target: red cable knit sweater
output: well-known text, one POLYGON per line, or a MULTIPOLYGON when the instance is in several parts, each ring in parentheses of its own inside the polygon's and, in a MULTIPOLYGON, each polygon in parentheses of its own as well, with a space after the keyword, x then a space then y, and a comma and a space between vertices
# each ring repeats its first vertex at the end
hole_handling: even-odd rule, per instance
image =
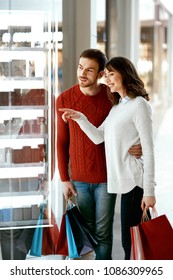
POLYGON ((97 95, 93 96, 89 96, 85 95, 81 92, 78 83, 71 88, 65 91, 59 95, 56 102, 57 118, 57 150, 58 166, 60 177, 62 181, 68 181, 70 178, 74 180, 93 183, 99 183, 107 181, 106 170, 105 153, 104 148, 104 144, 95 145, 82 131, 76 122, 70 120, 66 124, 62 119, 62 113, 58 111, 58 108, 71 108, 78 111, 84 113, 89 120, 91 122, 98 127, 103 121, 109 113, 111 106, 111 104, 107 96, 107 89, 105 85, 101 85, 101 90, 97 95))

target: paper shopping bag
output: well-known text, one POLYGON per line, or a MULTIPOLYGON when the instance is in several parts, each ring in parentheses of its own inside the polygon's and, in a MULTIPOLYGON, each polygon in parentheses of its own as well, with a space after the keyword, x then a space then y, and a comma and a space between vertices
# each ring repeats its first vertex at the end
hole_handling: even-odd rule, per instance
MULTIPOLYGON (((56 252, 57 245, 59 236, 59 232, 58 225, 57 225, 53 211, 51 209, 51 226, 45 227, 43 229, 42 247, 42 255, 44 255, 55 254, 56 252)), ((47 208, 44 213, 44 218, 47 219, 48 219, 48 217, 47 208)))
POLYGON ((144 252, 140 253, 144 255, 139 259, 152 260, 173 260, 173 229, 169 221, 166 216, 167 215, 161 215, 145 222, 141 222, 138 226, 132 228, 131 229, 132 250, 134 259, 138 259, 138 255, 137 252, 135 256, 134 253, 134 247, 136 246, 136 250, 138 250, 138 254, 141 250, 142 251, 140 248, 141 243, 143 251, 144 252), (134 228, 138 231, 138 235, 140 232, 140 237, 141 241, 139 246, 137 247, 137 243, 134 244, 134 238, 133 232, 134 234, 134 228))
POLYGON ((67 242, 66 227, 65 214, 66 216, 65 212, 62 217, 60 228, 58 240, 57 242, 56 253, 57 254, 65 256, 68 256, 68 246, 67 242))
POLYGON ((75 241, 71 227, 69 220, 68 215, 65 215, 66 227, 67 240, 68 246, 68 257, 73 259, 75 258, 79 258, 79 257, 75 241))
POLYGON ((43 218, 44 212, 47 206, 47 202, 45 201, 43 201, 40 205, 40 214, 38 219, 36 228, 35 229, 32 242, 31 247, 29 254, 31 255, 40 257, 42 254, 42 250, 43 232, 43 218))
POLYGON ((66 213, 68 215, 69 221, 71 225, 72 230, 76 245, 77 246, 78 254, 81 255, 85 254, 94 250, 94 249, 98 244, 97 240, 94 237, 90 232, 77 206, 74 205, 68 209, 66 213))
POLYGON ((131 259, 134 260, 143 260, 145 259, 144 254, 142 242, 139 228, 139 224, 138 226, 134 226, 130 228, 131 238, 131 259))
POLYGON ((43 226, 43 212, 41 209, 40 214, 38 220, 36 229, 35 229, 33 238, 30 252, 30 255, 36 256, 40 257, 42 254, 42 243, 43 229, 42 224, 43 226))
POLYGON ((162 215, 155 218, 140 224, 139 226, 143 247, 145 259, 150 260, 173 260, 173 229, 168 219, 167 219, 166 215, 162 215))

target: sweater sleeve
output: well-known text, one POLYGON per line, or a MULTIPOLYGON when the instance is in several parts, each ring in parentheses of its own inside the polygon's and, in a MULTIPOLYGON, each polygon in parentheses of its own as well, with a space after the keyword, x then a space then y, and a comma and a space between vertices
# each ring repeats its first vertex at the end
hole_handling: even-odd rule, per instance
POLYGON ((156 183, 155 182, 155 165, 154 152, 153 135, 152 120, 152 116, 151 109, 148 103, 144 100, 141 101, 143 102, 139 102, 135 116, 135 123, 140 139, 142 148, 143 156, 144 179, 143 180, 144 192, 144 196, 153 196, 156 183))
POLYGON ((64 106, 62 97, 60 96, 59 96, 56 101, 57 122, 57 157, 59 174, 61 179, 61 181, 68 181, 70 180, 69 173, 69 129, 68 124, 65 123, 62 119, 62 115, 58 109, 64 106))
POLYGON ((102 125, 97 128, 91 123, 89 121, 85 115, 81 113, 80 114, 80 118, 75 120, 78 124, 82 130, 89 138, 95 145, 96 143, 96 145, 101 143, 104 142, 104 123, 103 121, 102 125))

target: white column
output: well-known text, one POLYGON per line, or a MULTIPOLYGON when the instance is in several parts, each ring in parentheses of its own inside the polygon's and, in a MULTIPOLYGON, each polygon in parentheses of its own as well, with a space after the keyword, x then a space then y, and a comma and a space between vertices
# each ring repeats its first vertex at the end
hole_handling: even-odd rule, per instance
POLYGON ((93 47, 96 47, 97 37, 96 6, 96 0, 63 0, 63 22, 62 26, 63 36, 63 88, 65 89, 72 86, 73 84, 77 82, 76 77, 76 70, 79 57, 80 53, 85 49, 93 47))
POLYGON ((107 0, 107 11, 106 15, 107 27, 107 42, 106 46, 108 59, 114 56, 124 56, 132 60, 136 65, 138 58, 139 38, 140 34, 139 21, 139 0, 107 0))
POLYGON ((117 50, 118 54, 116 55, 120 55, 125 56, 131 60, 132 60, 134 64, 136 64, 138 59, 139 38, 140 34, 139 21, 139 1, 137 0, 118 0, 118 41, 117 39, 118 46, 117 50))

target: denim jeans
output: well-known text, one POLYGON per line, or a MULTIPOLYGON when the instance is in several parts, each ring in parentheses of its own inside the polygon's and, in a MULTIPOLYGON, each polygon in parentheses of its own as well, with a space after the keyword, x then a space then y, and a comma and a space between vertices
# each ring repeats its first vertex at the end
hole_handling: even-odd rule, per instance
POLYGON ((94 235, 98 242, 98 245, 95 250, 96 256, 96 260, 111 260, 112 258, 113 229, 113 224, 116 196, 115 194, 111 194, 107 193, 107 183, 93 184, 85 182, 73 181, 74 186, 77 192, 76 202, 92 234, 94 235))

